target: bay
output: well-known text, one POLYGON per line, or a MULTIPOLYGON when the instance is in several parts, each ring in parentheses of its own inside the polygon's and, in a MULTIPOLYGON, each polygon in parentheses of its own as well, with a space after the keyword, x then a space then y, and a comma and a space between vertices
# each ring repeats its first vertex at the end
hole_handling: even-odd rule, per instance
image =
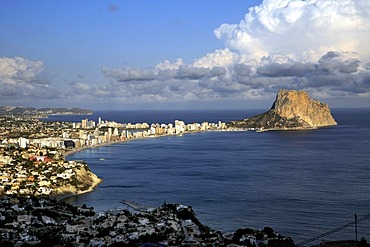
MULTIPOLYGON (((284 235, 290 235, 297 243, 318 235, 352 221, 355 213, 360 217, 370 213, 370 153, 370 109, 333 109, 332 113, 339 126, 303 131, 273 131, 261 133, 251 132, 209 132, 131 141, 97 148, 87 149, 69 156, 68 160, 83 160, 87 162, 92 171, 105 180, 93 192, 69 198, 69 202, 79 205, 86 204, 98 210, 106 210, 112 208, 124 208, 120 200, 131 200, 143 205, 158 206, 165 202, 191 205, 203 223, 217 230, 232 231, 244 227, 262 228, 267 225, 284 235)), ((154 122, 165 123, 172 122, 176 119, 183 120, 187 123, 207 121, 214 122, 245 118, 261 112, 260 110, 234 110, 232 111, 183 111, 157 112, 153 115, 151 111, 115 111, 97 112, 92 118, 96 118, 98 114, 104 119, 120 122, 154 122)), ((354 228, 350 227, 328 237, 324 240, 354 239, 354 228)), ((359 222, 359 237, 370 238, 370 220, 359 222)))

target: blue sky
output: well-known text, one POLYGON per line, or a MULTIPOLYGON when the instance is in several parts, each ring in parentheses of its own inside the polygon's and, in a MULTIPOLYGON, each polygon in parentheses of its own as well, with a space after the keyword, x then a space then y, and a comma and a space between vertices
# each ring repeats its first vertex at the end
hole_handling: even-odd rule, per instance
POLYGON ((370 1, 289 0, 242 1, 202 0, 102 1, 45 1, 37 0, 11 1, 3 0, 0 4, 0 105, 19 105, 41 107, 80 107, 99 109, 239 108, 264 108, 270 106, 277 91, 281 88, 307 90, 311 96, 329 103, 335 107, 350 106, 370 106, 370 73, 368 41, 370 37, 370 1))

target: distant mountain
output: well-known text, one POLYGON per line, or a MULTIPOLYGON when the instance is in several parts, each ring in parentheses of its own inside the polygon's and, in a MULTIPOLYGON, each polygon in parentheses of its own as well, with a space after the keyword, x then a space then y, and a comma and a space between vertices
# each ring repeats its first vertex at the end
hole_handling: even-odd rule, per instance
POLYGON ((52 115, 91 115, 93 112, 90 110, 75 108, 67 109, 69 108, 41 108, 39 109, 31 107, 15 106, 0 106, 0 115, 11 115, 20 116, 25 115, 29 116, 46 117, 52 115))
POLYGON ((332 116, 329 108, 327 104, 309 98, 308 94, 304 91, 286 90, 280 90, 277 95, 276 99, 270 110, 262 114, 247 119, 230 122, 227 127, 236 128, 257 128, 261 130, 273 130, 309 129, 327 126, 337 125, 337 123, 332 116))

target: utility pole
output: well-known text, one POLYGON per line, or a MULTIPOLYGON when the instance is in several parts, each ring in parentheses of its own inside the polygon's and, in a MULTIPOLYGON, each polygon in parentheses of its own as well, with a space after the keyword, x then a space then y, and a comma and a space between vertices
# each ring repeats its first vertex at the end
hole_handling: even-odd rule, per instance
POLYGON ((356 246, 358 246, 358 242, 357 227, 357 214, 354 214, 355 220, 355 232, 356 246))

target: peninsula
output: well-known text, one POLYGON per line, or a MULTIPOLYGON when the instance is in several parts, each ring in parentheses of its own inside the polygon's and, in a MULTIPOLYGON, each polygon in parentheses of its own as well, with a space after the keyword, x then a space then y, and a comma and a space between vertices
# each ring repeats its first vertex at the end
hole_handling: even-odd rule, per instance
POLYGON ((70 108, 72 109, 64 108, 41 108, 39 109, 31 107, 15 106, 0 106, 0 116, 22 116, 24 119, 25 117, 32 118, 46 118, 51 115, 92 115, 93 112, 89 110, 78 108, 70 108))
POLYGON ((227 124, 227 127, 231 129, 256 129, 261 131, 270 130, 296 130, 315 129, 320 127, 337 125, 337 123, 332 116, 329 108, 327 104, 311 99, 306 91, 285 90, 280 90, 277 94, 276 99, 269 111, 253 117, 237 121, 233 121, 227 124))
POLYGON ((22 195, 45 196, 65 196, 84 193, 92 191, 102 180, 92 173, 85 162, 81 161, 66 161, 63 155, 60 151, 46 148, 38 148, 32 147, 22 148, 13 146, 7 147, 0 147, 0 196, 5 195, 22 195))

